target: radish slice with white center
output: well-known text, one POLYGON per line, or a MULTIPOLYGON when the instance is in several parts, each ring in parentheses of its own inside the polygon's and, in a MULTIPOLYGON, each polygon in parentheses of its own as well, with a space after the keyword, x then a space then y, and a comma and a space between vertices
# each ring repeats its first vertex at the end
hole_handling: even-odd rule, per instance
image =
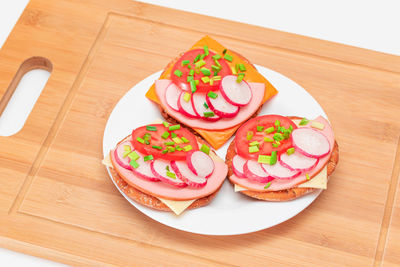
POLYGON ((248 104, 251 100, 252 98, 252 93, 251 89, 249 85, 246 81, 241 81, 239 84, 237 81, 237 76, 233 75, 228 75, 223 78, 221 83, 220 86, 220 90, 222 95, 226 100, 228 102, 233 105, 238 106, 244 106, 248 104))
POLYGON ((188 168, 197 176, 207 178, 212 175, 213 172, 215 167, 214 162, 209 155, 201 151, 197 150, 198 151, 191 151, 187 153, 186 160, 188 168))
POLYGON ((231 118, 236 116, 239 111, 240 108, 231 104, 221 95, 220 91, 217 92, 218 95, 215 99, 210 97, 207 94, 206 99, 207 103, 210 109, 216 114, 221 117, 226 118, 231 118))
POLYGON ((255 181, 261 183, 266 183, 268 182, 273 179, 269 176, 267 172, 265 172, 261 165, 261 164, 256 161, 250 160, 249 160, 244 164, 243 168, 244 174, 249 180, 255 181))
POLYGON ((171 166, 173 170, 176 174, 178 178, 185 182, 188 186, 196 188, 199 188, 205 186, 207 182, 206 178, 195 175, 189 168, 186 162, 184 161, 171 161, 171 166))
POLYGON ((132 166, 131 170, 135 175, 147 180, 155 182, 159 182, 161 180, 160 179, 156 177, 153 173, 151 169, 151 161, 144 161, 144 155, 136 151, 136 153, 141 157, 136 160, 139 166, 138 168, 133 168, 132 166))
POLYGON ((129 146, 131 152, 133 149, 130 140, 126 140, 119 144, 115 150, 114 151, 114 156, 118 165, 119 165, 126 169, 131 170, 132 168, 132 166, 128 163, 130 163, 130 159, 128 156, 124 157, 123 156, 126 150, 125 151, 125 146, 129 146))
POLYGON ((326 155, 330 152, 330 145, 328 140, 326 136, 319 131, 314 129, 308 128, 296 128, 292 133, 292 140, 293 144, 297 151, 298 151, 306 156, 314 158, 320 158, 326 155))
POLYGON ((266 164, 262 164, 262 168, 272 177, 278 179, 289 179, 297 177, 301 172, 299 171, 293 171, 283 166, 282 166, 280 162, 278 162, 273 165, 266 164))
POLYGON ((190 99, 187 103, 184 99, 185 91, 182 91, 180 95, 178 100, 178 104, 179 112, 180 112, 186 116, 192 118, 196 118, 197 116, 193 108, 192 101, 192 99, 190 99))
POLYGON ((187 186, 187 184, 177 177, 175 173, 175 177, 171 177, 167 176, 167 169, 171 170, 169 172, 173 173, 172 167, 170 165, 170 161, 168 161, 160 159, 155 159, 157 160, 152 161, 150 165, 151 166, 151 170, 154 176, 155 176, 163 182, 170 185, 181 188, 187 186))
POLYGON ((208 104, 206 102, 206 94, 204 93, 195 93, 193 94, 192 95, 192 102, 193 108, 195 112, 201 119, 211 121, 216 121, 220 119, 221 118, 217 115, 212 116, 214 117, 206 117, 204 116, 204 112, 208 112, 212 110, 209 107, 207 109, 206 105, 208 106, 208 104))
POLYGON ((243 158, 238 155, 235 155, 232 160, 232 163, 233 171, 237 177, 244 178, 247 176, 245 176, 243 168, 247 160, 243 158))
POLYGON ((318 162, 319 160, 315 158, 308 157, 304 155, 297 151, 296 150, 294 154, 289 155, 285 153, 281 154, 280 158, 281 164, 282 165, 294 171, 308 171, 314 168, 318 162))
POLYGON ((180 95, 182 91, 173 83, 172 83, 166 88, 165 97, 167 103, 173 110, 178 111, 179 111, 178 104, 178 100, 180 95))

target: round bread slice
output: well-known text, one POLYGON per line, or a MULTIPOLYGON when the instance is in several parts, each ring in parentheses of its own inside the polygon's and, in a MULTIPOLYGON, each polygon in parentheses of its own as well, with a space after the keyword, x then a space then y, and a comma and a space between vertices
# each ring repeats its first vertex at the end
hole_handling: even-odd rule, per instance
MULTIPOLYGON (((262 192, 247 190, 241 191, 239 192, 250 197, 262 200, 269 201, 286 201, 295 199, 319 189, 313 188, 303 188, 296 187, 288 189, 275 191, 262 192)), ((328 178, 334 171, 338 162, 339 158, 339 148, 337 142, 335 141, 331 156, 327 164, 327 172, 328 178)), ((232 160, 236 154, 234 140, 230 144, 228 148, 225 161, 228 166, 228 178, 233 175, 232 160)), ((300 117, 291 116, 287 117, 293 120, 294 119, 301 119, 300 117)), ((233 181, 229 179, 230 183, 234 185, 233 181)))

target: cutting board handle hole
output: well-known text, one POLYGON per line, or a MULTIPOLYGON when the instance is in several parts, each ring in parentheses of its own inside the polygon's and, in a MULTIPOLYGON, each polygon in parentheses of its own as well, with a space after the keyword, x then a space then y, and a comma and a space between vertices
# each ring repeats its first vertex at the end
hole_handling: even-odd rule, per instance
POLYGON ((31 57, 24 61, 20 66, 5 93, 0 101, 0 136, 10 136, 19 132, 23 127, 41 93, 49 78, 53 68, 52 63, 47 59, 43 57, 31 57))

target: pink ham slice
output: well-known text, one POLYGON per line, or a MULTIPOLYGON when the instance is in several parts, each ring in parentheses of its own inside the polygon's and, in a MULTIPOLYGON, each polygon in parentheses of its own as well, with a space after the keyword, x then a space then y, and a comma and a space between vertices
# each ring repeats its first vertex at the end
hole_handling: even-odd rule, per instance
POLYGON ((320 158, 326 155, 330 152, 330 145, 328 140, 325 135, 318 130, 310 128, 297 128, 292 133, 292 138, 293 144, 297 151, 309 157, 320 158))
POLYGON ((264 164, 262 164, 262 166, 266 173, 268 173, 268 175, 276 179, 292 179, 296 177, 300 174, 300 171, 294 171, 282 166, 280 162, 276 162, 274 165, 264 164))
POLYGON ((208 105, 212 111, 219 116, 223 118, 230 118, 234 117, 238 114, 239 110, 239 107, 231 104, 218 92, 217 93, 218 96, 215 98, 210 98, 207 94, 206 100, 208 105))
POLYGON ((247 160, 243 158, 238 155, 235 155, 232 160, 232 165, 233 171, 235 174, 237 176, 241 178, 245 178, 243 167, 247 160))
POLYGON ((193 94, 192 95, 192 100, 193 108, 195 112, 201 119, 209 121, 216 121, 220 119, 221 118, 217 115, 212 116, 214 117, 206 117, 204 116, 204 112, 208 112, 212 110, 209 107, 207 109, 206 105, 208 106, 206 100, 206 94, 204 93, 195 93, 193 94))
POLYGON ((220 85, 220 90, 222 95, 226 100, 228 102, 233 105, 238 106, 244 106, 248 104, 251 100, 252 96, 252 92, 248 83, 244 80, 239 83, 237 81, 237 76, 233 75, 228 75, 223 78, 220 85))
POLYGON ((157 160, 152 161, 150 165, 153 175, 162 181, 163 183, 171 185, 179 188, 187 186, 187 184, 183 181, 177 177, 174 178, 167 176, 167 169, 169 169, 172 173, 172 169, 170 165, 170 161, 168 161, 160 159, 155 159, 157 160))
POLYGON ((243 168, 244 174, 248 180, 250 180, 261 183, 266 183, 273 179, 268 175, 268 173, 262 168, 261 164, 256 161, 250 160, 249 160, 244 164, 243 168))
POLYGON ((195 188, 199 188, 205 186, 207 182, 207 179, 203 177, 198 176, 191 171, 185 161, 171 161, 171 166, 173 170, 176 174, 178 178, 185 182, 188 186, 195 188))
POLYGON ((178 104, 179 112, 181 113, 187 117, 192 118, 196 118, 197 116, 193 108, 192 101, 192 99, 190 99, 187 103, 184 99, 185 92, 183 90, 180 95, 178 100, 178 104))
POLYGON ((285 167, 291 169, 289 170, 298 171, 308 171, 314 168, 317 163, 318 163, 318 159, 309 157, 306 156, 297 151, 296 150, 294 154, 289 155, 285 153, 281 154, 280 159, 280 163, 285 167))
MULTIPOLYGON (((274 179, 271 183, 269 187, 265 190, 265 183, 259 183, 246 179, 240 178, 235 175, 230 176, 230 180, 234 183, 240 186, 248 189, 254 191, 277 191, 292 188, 299 184, 303 183, 307 181, 306 173, 308 173, 311 178, 318 174, 325 166, 329 159, 331 155, 332 149, 335 141, 334 134, 330 125, 327 120, 320 116, 313 121, 319 122, 325 125, 324 129, 320 131, 327 137, 330 147, 330 152, 325 156, 321 158, 313 169, 307 172, 303 173, 296 177, 292 179, 274 179)), ((310 128, 310 126, 304 126, 306 127, 299 126, 302 128, 310 128)))
POLYGON ((218 130, 230 128, 244 122, 255 113, 262 103, 264 95, 265 89, 265 85, 262 83, 249 83, 250 89, 251 87, 253 97, 252 98, 248 105, 240 108, 240 110, 236 116, 232 118, 223 118, 215 122, 211 123, 200 118, 195 119, 189 118, 179 112, 176 111, 169 107, 166 103, 164 95, 165 95, 166 88, 172 81, 162 79, 156 81, 156 91, 157 95, 160 100, 162 108, 166 110, 168 114, 176 119, 192 128, 203 129, 209 129, 218 130))
POLYGON ((170 83, 168 87, 166 89, 165 96, 165 100, 169 107, 176 111, 179 111, 178 102, 179 97, 182 91, 173 83, 170 83))
POLYGON ((128 170, 132 169, 132 166, 128 163, 130 163, 130 159, 128 156, 124 157, 123 156, 125 152, 125 148, 123 147, 127 146, 131 149, 129 150, 133 150, 133 148, 130 141, 130 139, 131 138, 127 139, 118 144, 118 145, 116 149, 114 152, 117 163, 121 166, 128 170))
POLYGON ((112 150, 110 154, 111 160, 115 169, 120 176, 130 185, 145 193, 159 197, 172 200, 190 200, 205 197, 213 193, 220 188, 226 177, 228 169, 225 163, 218 161, 214 161, 215 167, 213 174, 207 179, 207 183, 204 187, 200 188, 185 187, 177 189, 178 188, 162 183, 157 183, 145 180, 138 177, 133 172, 122 167, 117 164, 114 154, 114 150, 112 150))

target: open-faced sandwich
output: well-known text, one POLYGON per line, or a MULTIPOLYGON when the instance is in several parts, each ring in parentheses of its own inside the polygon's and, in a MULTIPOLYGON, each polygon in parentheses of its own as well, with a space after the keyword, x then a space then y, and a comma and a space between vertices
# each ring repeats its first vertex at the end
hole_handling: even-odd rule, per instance
POLYGON ((108 161, 113 178, 120 189, 134 201, 151 208, 164 211, 173 211, 178 215, 186 209, 197 208, 208 204, 216 194, 225 180, 228 170, 227 166, 203 140, 178 124, 172 125, 165 122, 158 124, 151 124, 134 129, 132 134, 120 141, 110 153, 108 161))
POLYGON ((328 121, 320 116, 313 120, 295 117, 286 117, 278 115, 264 115, 249 120, 238 129, 234 141, 230 144, 226 157, 226 162, 229 167, 229 180, 234 186, 236 191, 257 199, 272 201, 282 201, 294 199, 318 189, 326 189, 328 177, 334 170, 338 161, 339 154, 333 131, 328 121))
POLYGON ((171 123, 181 123, 188 127, 201 136, 216 149, 222 146, 246 120, 257 114, 261 107, 266 101, 277 93, 276 89, 263 77, 249 61, 240 55, 226 48, 207 36, 199 41, 189 50, 168 64, 161 76, 145 95, 158 105, 164 118, 171 123))

